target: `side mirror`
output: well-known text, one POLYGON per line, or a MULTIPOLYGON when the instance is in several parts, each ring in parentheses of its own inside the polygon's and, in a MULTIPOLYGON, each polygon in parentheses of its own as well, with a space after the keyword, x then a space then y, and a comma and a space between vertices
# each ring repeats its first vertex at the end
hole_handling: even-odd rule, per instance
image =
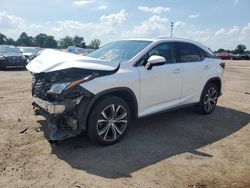
POLYGON ((145 66, 145 67, 147 70, 151 70, 153 66, 157 66, 164 65, 166 61, 166 59, 164 57, 156 55, 154 55, 150 57, 147 62, 145 66))

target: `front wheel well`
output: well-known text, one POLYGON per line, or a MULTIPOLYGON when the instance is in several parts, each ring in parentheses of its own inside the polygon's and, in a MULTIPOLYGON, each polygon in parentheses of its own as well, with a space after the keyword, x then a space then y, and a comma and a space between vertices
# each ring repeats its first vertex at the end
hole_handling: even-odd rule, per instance
POLYGON ((131 113, 132 119, 137 119, 138 115, 138 105, 137 100, 134 94, 130 89, 126 88, 114 88, 116 89, 111 89, 107 91, 101 92, 101 93, 96 95, 95 98, 95 99, 91 106, 91 110, 88 112, 91 113, 92 109, 92 107, 96 104, 101 100, 103 100, 103 99, 111 96, 115 96, 120 98, 124 100, 128 105, 130 109, 131 113))

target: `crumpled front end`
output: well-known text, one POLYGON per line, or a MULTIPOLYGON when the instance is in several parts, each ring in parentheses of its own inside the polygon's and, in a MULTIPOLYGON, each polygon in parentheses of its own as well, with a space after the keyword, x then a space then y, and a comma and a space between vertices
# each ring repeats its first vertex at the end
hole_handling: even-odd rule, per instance
POLYGON ((32 85, 32 89, 33 107, 36 114, 43 115, 47 120, 49 126, 51 130, 50 135, 50 140, 55 141, 65 139, 70 137, 75 136, 80 133, 82 129, 79 125, 77 117, 77 111, 80 104, 83 99, 91 98, 94 95, 79 85, 79 83, 95 78, 95 74, 87 70, 81 69, 77 69, 73 68, 70 69, 46 73, 33 74, 32 85))
POLYGON ((81 86, 86 82, 90 81, 98 77, 104 76, 116 73, 119 69, 119 64, 113 62, 105 61, 84 56, 76 55, 56 50, 44 50, 41 54, 30 62, 26 67, 33 75, 32 86, 33 108, 34 106, 35 113, 45 116, 51 129, 50 139, 54 141, 68 138, 79 134, 83 130, 85 125, 79 122, 79 111, 83 111, 83 107, 79 110, 80 105, 87 105, 93 95, 90 91, 81 86))

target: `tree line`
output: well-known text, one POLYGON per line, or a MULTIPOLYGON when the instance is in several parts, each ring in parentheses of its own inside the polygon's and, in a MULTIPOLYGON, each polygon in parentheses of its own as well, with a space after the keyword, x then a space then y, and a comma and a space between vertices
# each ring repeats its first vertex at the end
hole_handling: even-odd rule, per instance
POLYGON ((214 52, 217 53, 224 53, 239 54, 250 54, 250 52, 245 45, 241 44, 239 44, 239 46, 238 44, 234 50, 228 50, 221 48, 214 52))
MULTIPOLYGON (((55 39, 54 36, 41 33, 35 36, 36 37, 30 36, 24 32, 23 31, 17 40, 10 38, 1 33, 0 34, 0 44, 22 46, 34 46, 44 48, 66 48, 69 46, 74 46, 84 48, 98 49, 100 46, 101 42, 99 39, 95 39, 91 40, 89 44, 87 46, 84 39, 85 38, 80 36, 76 35, 73 37, 69 36, 65 36, 65 37, 58 40, 55 39)), ((228 50, 221 48, 214 52, 217 53, 221 53, 225 52, 235 54, 250 54, 250 52, 245 45, 241 44, 238 44, 234 50, 228 50)))
POLYGON ((87 46, 84 39, 85 38, 80 36, 76 35, 73 37, 69 36, 65 36, 65 37, 58 40, 55 39, 54 36, 41 33, 35 36, 30 36, 24 32, 23 31, 17 40, 8 37, 1 33, 0 34, 0 45, 7 45, 24 46, 28 46, 46 48, 66 48, 69 46, 74 46, 84 48, 98 49, 100 46, 101 42, 99 39, 95 39, 91 40, 89 44, 87 46))

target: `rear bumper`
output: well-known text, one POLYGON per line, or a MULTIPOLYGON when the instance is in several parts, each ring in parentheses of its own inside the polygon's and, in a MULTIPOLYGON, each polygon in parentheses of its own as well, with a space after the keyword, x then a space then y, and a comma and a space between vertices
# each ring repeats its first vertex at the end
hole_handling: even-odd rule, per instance
POLYGON ((41 108, 50 114, 62 114, 65 110, 65 104, 58 103, 56 102, 52 102, 46 101, 42 99, 35 97, 33 97, 33 102, 39 106, 41 108))

